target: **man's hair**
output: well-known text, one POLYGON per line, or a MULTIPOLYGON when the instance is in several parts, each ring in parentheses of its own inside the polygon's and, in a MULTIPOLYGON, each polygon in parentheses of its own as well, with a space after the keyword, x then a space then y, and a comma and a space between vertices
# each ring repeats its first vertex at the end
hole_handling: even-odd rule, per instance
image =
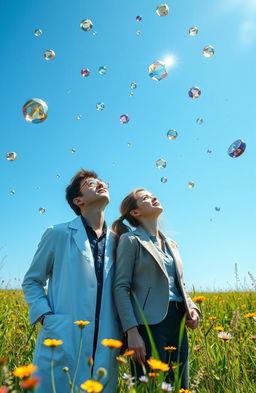
POLYGON ((83 195, 80 191, 81 182, 88 178, 98 178, 98 177, 97 173, 93 171, 89 171, 82 168, 81 169, 81 170, 75 174, 75 176, 71 179, 71 183, 66 187, 66 199, 68 203, 70 206, 78 216, 81 215, 80 207, 74 204, 73 201, 74 198, 83 195))

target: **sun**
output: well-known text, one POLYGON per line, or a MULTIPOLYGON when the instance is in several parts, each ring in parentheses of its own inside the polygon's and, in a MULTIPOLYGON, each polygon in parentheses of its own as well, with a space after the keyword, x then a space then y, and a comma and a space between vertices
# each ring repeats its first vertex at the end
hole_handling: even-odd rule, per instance
POLYGON ((176 63, 177 65, 177 57, 174 55, 169 55, 167 56, 162 60, 166 67, 173 67, 176 63))

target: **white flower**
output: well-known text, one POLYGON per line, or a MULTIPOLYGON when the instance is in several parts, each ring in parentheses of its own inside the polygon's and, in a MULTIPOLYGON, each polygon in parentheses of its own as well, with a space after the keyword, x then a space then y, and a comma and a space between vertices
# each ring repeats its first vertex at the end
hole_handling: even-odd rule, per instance
POLYGON ((233 338, 231 334, 229 333, 224 332, 220 332, 218 335, 219 338, 225 341, 227 341, 233 338))
POLYGON ((171 385, 171 384, 164 382, 162 382, 161 389, 166 392, 169 392, 174 390, 174 389, 171 385))
POLYGON ((147 383, 148 381, 148 377, 146 376, 142 376, 140 377, 139 378, 140 382, 147 383))

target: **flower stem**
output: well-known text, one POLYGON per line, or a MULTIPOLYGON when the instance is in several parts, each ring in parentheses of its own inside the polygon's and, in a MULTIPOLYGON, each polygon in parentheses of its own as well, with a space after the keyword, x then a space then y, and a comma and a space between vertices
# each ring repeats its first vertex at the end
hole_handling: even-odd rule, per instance
POLYGON ((74 374, 73 380, 71 384, 70 393, 73 393, 73 390, 77 374, 79 364, 80 360, 82 345, 82 330, 84 329, 80 329, 80 341, 78 354, 77 359, 76 366, 74 374))

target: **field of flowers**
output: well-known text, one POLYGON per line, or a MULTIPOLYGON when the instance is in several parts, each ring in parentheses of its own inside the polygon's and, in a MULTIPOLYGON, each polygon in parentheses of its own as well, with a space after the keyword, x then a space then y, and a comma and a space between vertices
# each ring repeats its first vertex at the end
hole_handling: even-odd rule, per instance
MULTIPOLYGON (((203 311, 203 318, 198 329, 187 329, 190 346, 189 350, 190 368, 190 391, 198 393, 256 393, 256 358, 255 354, 256 344, 256 315, 255 311, 256 301, 256 291, 236 292, 200 293, 194 293, 190 295, 203 311)), ((36 383, 30 376, 33 370, 31 363, 37 334, 41 325, 31 326, 28 319, 28 309, 21 290, 0 289, 0 393, 14 391, 19 392, 36 390, 36 383), (28 365, 27 369, 19 368, 28 365)), ((152 369, 152 375, 146 377, 139 387, 133 385, 133 381, 130 377, 129 363, 133 357, 129 352, 117 359, 120 368, 118 389, 120 393, 129 392, 152 392, 171 391, 170 385, 163 383, 161 367, 152 369)), ((89 382, 80 388, 80 392, 100 392, 103 388, 98 377, 98 383, 89 382)), ((56 386, 57 393, 61 393, 61 389, 56 386)), ((169 366, 175 369, 175 365, 170 362, 169 366)))

